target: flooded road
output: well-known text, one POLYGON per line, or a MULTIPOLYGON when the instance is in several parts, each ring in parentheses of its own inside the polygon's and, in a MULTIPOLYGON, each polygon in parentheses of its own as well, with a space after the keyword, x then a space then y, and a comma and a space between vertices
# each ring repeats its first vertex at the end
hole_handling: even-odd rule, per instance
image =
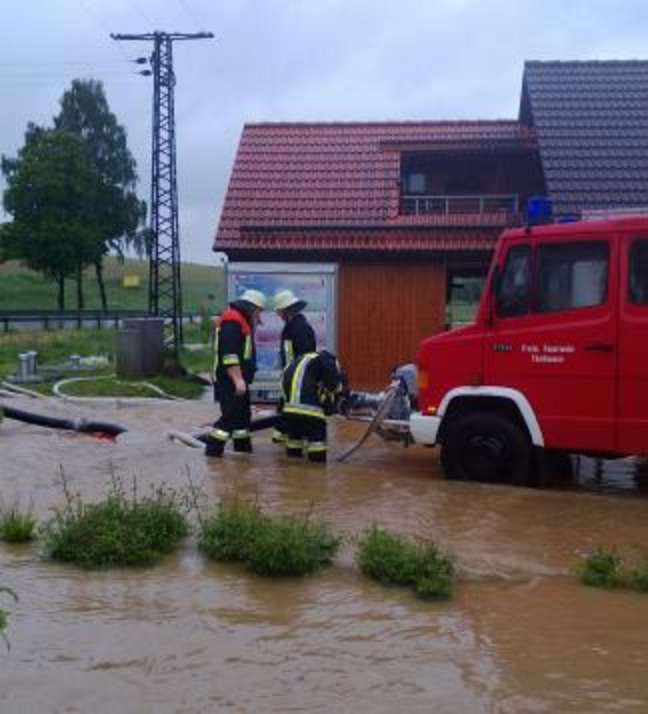
MULTIPOLYGON (((579 463, 579 487, 544 490, 445 482, 433 451, 371 441, 345 464, 318 465, 288 461, 263 432, 255 436, 255 454, 208 461, 199 451, 165 439, 166 428, 189 430, 212 419, 210 403, 158 405, 57 406, 58 415, 88 415, 120 423, 131 429, 115 444, 7 421, 0 426, 0 492, 6 503, 18 498, 42 519, 63 500, 58 475, 62 467, 71 489, 89 500, 102 495, 112 470, 127 481, 135 475, 140 488, 160 482, 183 488, 189 474, 215 505, 220 497, 235 493, 258 500, 268 513, 314 513, 351 537, 373 523, 413 536, 431 537, 456 555, 461 576, 454 600, 442 603, 420 602, 408 591, 386 588, 363 578, 355 567, 351 541, 330 569, 305 579, 273 580, 256 577, 237 567, 209 563, 201 557, 190 537, 178 553, 154 569, 87 572, 40 560, 30 547, 0 545, 0 583, 17 591, 20 603, 1 602, 10 610, 10 652, 0 647, 0 712, 274 712, 648 712, 648 596, 629 592, 605 592, 580 586, 572 574, 581 557, 599 545, 629 550, 648 543, 648 498, 637 490, 633 462, 610 466, 584 460, 579 463)), ((340 454, 361 434, 362 424, 333 423, 332 450, 340 454)), ((41 402, 20 402, 21 408, 42 409, 41 402)))

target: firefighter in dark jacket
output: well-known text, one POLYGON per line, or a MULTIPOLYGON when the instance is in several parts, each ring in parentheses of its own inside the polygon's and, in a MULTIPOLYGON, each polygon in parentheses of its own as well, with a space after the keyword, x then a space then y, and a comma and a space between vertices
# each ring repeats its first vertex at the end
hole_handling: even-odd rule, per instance
MULTIPOLYGON (((294 360, 304 354, 316 351, 316 338, 314 330, 302 312, 307 305, 306 301, 298 298, 290 289, 283 289, 275 293, 273 300, 275 312, 284 323, 280 338, 280 350, 279 354, 280 366, 282 371, 294 360)), ((281 415, 283 407, 283 400, 280 400, 277 410, 279 419, 272 435, 272 441, 281 444, 285 443, 285 432, 281 415)))
POLYGON ((256 354, 254 336, 254 329, 265 306, 265 296, 259 291, 249 289, 230 304, 230 308, 221 315, 216 331, 214 346, 215 357, 213 375, 215 397, 220 403, 221 415, 208 435, 205 450, 207 456, 222 457, 227 441, 232 438, 234 451, 243 452, 252 452, 252 445, 250 432, 251 408, 249 386, 253 380, 256 369, 256 354))
POLYGON ((342 390, 343 375, 336 357, 325 350, 307 353, 295 359, 284 370, 282 384, 284 402, 282 416, 286 437, 285 443, 287 456, 298 457, 305 454, 310 461, 325 462, 327 455, 327 416, 334 412, 336 397, 342 390))

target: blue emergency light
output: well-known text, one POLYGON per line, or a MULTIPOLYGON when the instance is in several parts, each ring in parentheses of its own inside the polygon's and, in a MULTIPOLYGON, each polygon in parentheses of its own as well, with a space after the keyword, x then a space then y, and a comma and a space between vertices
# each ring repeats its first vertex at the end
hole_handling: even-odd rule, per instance
POLYGON ((544 196, 531 196, 527 203, 527 225, 531 226, 550 223, 553 221, 553 212, 551 199, 544 196))

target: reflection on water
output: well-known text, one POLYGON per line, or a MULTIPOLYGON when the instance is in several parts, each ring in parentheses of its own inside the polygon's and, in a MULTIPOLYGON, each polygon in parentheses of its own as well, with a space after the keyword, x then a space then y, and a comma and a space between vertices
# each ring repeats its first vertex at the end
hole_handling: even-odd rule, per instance
POLYGON ((648 466, 645 460, 639 459, 633 457, 629 458, 612 460, 597 459, 573 455, 572 460, 574 464, 577 485, 582 489, 604 492, 631 493, 636 492, 644 494, 648 493, 648 466))
MULTIPOLYGON (((333 568, 313 577, 285 581, 262 579, 239 568, 205 562, 189 538, 180 552, 155 569, 88 572, 40 561, 30 548, 0 545, 0 583, 13 587, 22 598, 11 610, 11 652, 0 651, 0 712, 145 712, 266 711, 477 712, 648 711, 648 595, 587 589, 577 584, 572 571, 582 556, 599 545, 633 548, 648 538, 648 501, 637 491, 638 465, 632 460, 602 463, 581 459, 577 465, 577 486, 543 490, 444 481, 433 451, 371 442, 343 465, 331 463, 325 467, 289 461, 261 433, 253 456, 238 455, 209 463, 200 452, 165 440, 165 428, 189 428, 210 420, 210 404, 101 408, 101 417, 126 424, 131 430, 115 445, 5 421, 0 430, 0 493, 6 498, 32 499, 39 518, 62 499, 55 475, 61 465, 69 482, 88 499, 100 495, 112 470, 143 485, 161 481, 181 487, 188 475, 203 487, 211 502, 231 493, 258 499, 266 510, 285 513, 314 512, 351 536, 374 522, 410 535, 433 538, 456 554, 462 575, 456 598, 449 603, 423 603, 406 590, 386 589, 361 577, 354 565, 351 539, 333 568)), ((361 424, 341 424, 333 427, 333 447, 341 452, 360 434, 361 424)))

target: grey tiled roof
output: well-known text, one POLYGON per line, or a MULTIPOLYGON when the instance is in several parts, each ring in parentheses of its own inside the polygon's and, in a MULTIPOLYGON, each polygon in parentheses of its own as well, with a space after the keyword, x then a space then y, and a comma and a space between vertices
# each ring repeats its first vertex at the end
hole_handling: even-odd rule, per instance
POLYGON ((533 61, 525 63, 519 121, 535 128, 548 192, 553 200, 555 213, 562 214, 595 208, 618 208, 648 206, 648 61, 626 61, 543 62, 533 61))

